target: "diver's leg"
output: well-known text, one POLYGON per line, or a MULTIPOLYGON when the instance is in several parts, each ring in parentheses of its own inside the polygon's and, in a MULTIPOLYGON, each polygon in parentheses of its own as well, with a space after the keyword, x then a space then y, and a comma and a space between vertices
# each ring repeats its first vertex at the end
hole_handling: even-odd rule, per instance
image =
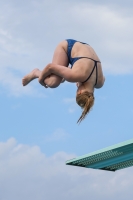
MULTIPOLYGON (((65 67, 69 66, 68 65, 68 58, 66 53, 63 47, 62 48, 62 43, 60 43, 56 48, 54 53, 52 63, 58 64, 59 65, 63 65, 65 67)), ((53 88, 58 87, 62 81, 63 79, 64 78, 57 76, 59 75, 52 74, 51 75, 47 77, 44 81, 44 82, 48 87, 53 88)), ((39 78, 41 71, 38 69, 34 69, 34 70, 30 72, 30 73, 23 77, 22 82, 23 86, 25 86, 33 80, 37 78, 39 78)), ((65 40, 64 42, 66 42, 65 40)))
MULTIPOLYGON (((62 43, 60 43, 56 48, 53 56, 52 63, 64 66, 64 67, 68 67, 68 58, 66 53, 63 47, 62 48, 62 43)), ((50 75, 50 76, 46 78, 44 82, 45 82, 45 84, 49 87, 54 88, 59 86, 61 82, 64 82, 63 78, 57 75, 53 74, 50 75)), ((67 41, 62 41, 65 42, 67 41)))
POLYGON ((39 78, 41 71, 38 69, 34 69, 34 70, 30 72, 30 73, 23 77, 22 82, 23 86, 25 86, 33 80, 37 78, 39 78))

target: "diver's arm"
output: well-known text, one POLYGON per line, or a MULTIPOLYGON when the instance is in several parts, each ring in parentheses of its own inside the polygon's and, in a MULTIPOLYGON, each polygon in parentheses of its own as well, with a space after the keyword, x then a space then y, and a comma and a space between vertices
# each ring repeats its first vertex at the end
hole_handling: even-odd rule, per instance
POLYGON ((49 64, 43 69, 39 78, 39 83, 43 85, 44 85, 44 82, 45 78, 51 74, 54 74, 59 76, 65 79, 66 81, 71 82, 83 82, 84 80, 83 72, 82 74, 81 71, 77 70, 73 70, 64 66, 59 65, 51 63, 52 64, 49 64))

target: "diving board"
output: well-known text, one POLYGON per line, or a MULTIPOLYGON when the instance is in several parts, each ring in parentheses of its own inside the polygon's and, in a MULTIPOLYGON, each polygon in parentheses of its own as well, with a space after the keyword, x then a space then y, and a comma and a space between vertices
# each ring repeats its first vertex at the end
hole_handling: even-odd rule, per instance
POLYGON ((103 170, 114 171, 129 167, 133 166, 133 139, 126 141, 109 147, 93 152, 76 158, 66 161, 66 165, 70 165, 88 168, 99 169, 103 170))

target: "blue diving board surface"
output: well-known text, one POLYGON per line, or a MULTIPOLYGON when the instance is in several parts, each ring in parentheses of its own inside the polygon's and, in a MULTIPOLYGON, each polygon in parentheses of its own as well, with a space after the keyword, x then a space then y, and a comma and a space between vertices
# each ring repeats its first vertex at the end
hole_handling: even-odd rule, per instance
POLYGON ((103 170, 114 171, 129 167, 133 166, 133 139, 126 141, 109 147, 93 152, 76 158, 66 161, 66 165, 70 165, 88 168, 99 169, 103 170))

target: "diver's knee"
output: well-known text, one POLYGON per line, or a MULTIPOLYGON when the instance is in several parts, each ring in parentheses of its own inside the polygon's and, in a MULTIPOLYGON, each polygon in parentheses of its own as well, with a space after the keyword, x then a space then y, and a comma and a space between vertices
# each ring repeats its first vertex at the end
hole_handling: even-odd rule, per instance
POLYGON ((57 81, 55 82, 50 82, 48 85, 47 83, 48 87, 53 88, 55 88, 59 86, 61 84, 59 83, 57 81))
POLYGON ((61 82, 62 78, 56 75, 51 75, 51 76, 46 78, 45 80, 45 84, 49 87, 51 88, 55 88, 59 86, 61 82))
POLYGON ((60 81, 58 79, 50 78, 49 79, 45 81, 46 85, 51 88, 55 88, 59 86, 60 85, 60 81))
POLYGON ((60 85, 51 85, 47 87, 51 88, 55 88, 59 86, 60 85))

